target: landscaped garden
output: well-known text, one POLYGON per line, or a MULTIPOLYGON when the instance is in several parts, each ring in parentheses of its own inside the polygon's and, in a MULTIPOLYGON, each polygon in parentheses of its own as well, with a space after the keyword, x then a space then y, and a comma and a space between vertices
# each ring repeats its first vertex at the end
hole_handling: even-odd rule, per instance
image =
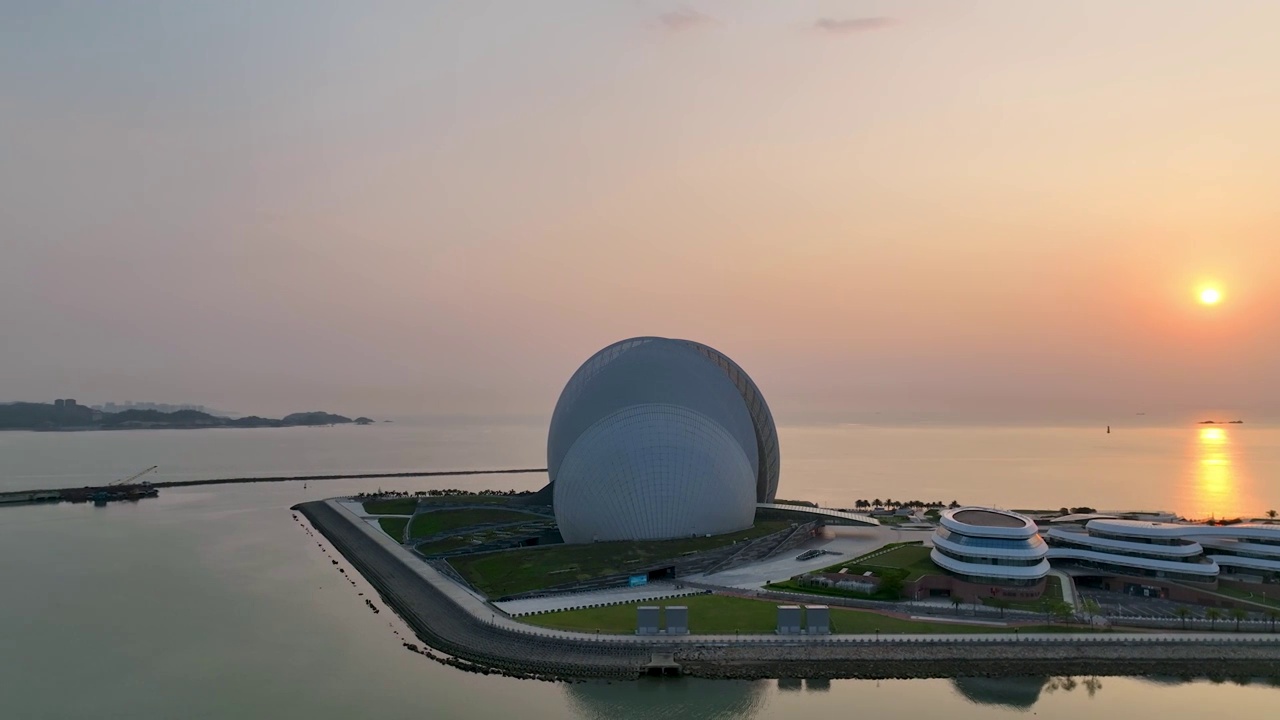
POLYGON ((420 513, 414 517, 410 526, 410 538, 424 538, 457 529, 479 525, 525 522, 545 518, 534 514, 503 509, 473 508, 475 509, 437 510, 420 513))
POLYGON ((398 542, 402 540, 405 528, 409 521, 409 517, 382 517, 378 519, 379 525, 383 531, 398 542))
POLYGON ((882 547, 868 554, 821 569, 814 574, 842 574, 851 581, 868 574, 875 577, 874 590, 867 592, 835 587, 826 587, 797 577, 766 585, 772 589, 828 596, 861 599, 900 600, 904 582, 918 579, 929 574, 936 574, 940 571, 929 558, 930 549, 918 543, 894 543, 882 547))
POLYGON ((584 580, 624 573, 653 563, 752 539, 780 531, 790 525, 786 520, 759 521, 750 529, 719 536, 657 541, 625 541, 572 545, 568 544, 453 557, 448 560, 458 572, 477 589, 493 598, 584 580))
POLYGON ((410 497, 406 498, 400 498, 369 500, 363 502, 364 511, 371 515, 412 515, 416 510, 419 501, 415 498, 410 497))

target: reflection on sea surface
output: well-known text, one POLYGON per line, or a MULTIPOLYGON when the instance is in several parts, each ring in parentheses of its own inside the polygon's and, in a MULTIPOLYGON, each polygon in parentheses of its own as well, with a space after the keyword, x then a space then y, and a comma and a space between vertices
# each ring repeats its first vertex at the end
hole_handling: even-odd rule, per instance
POLYGON ((1082 687, 1090 698, 1094 697, 1103 686, 1102 679, 1095 677, 1076 678, 1069 676, 1054 677, 1044 676, 1027 676, 1023 677, 993 678, 971 677, 954 678, 952 682, 958 692, 971 702, 1017 709, 1029 709, 1039 701, 1042 692, 1051 693, 1061 691, 1070 692, 1082 687))
MULTIPOLYGON (((635 720, 665 717, 723 719, 753 717, 764 707, 769 689, 777 685, 781 690, 783 681, 747 681, 737 680, 703 681, 691 679, 646 679, 633 682, 590 682, 567 685, 564 689, 576 716, 593 720, 635 720)), ((795 681, 798 690, 801 682, 795 681)))
POLYGON ((1256 499, 1249 484, 1237 462, 1239 451, 1232 436, 1237 430, 1219 426, 1197 428, 1192 442, 1190 456, 1192 463, 1193 493, 1185 513, 1191 519, 1226 518, 1260 515, 1264 509, 1254 506, 1256 499))

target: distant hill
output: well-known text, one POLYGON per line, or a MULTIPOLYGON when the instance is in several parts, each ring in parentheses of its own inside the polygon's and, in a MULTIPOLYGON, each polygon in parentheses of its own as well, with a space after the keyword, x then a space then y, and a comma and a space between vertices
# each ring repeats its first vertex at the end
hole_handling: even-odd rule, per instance
POLYGON ((171 412, 133 409, 114 413, 101 412, 70 401, 60 401, 56 404, 16 402, 0 405, 0 430, 70 430, 172 429, 176 428, 187 429, 223 427, 248 428, 302 426, 319 426, 352 423, 352 418, 321 411, 313 411, 290 414, 281 419, 275 419, 252 416, 230 419, 195 410, 182 410, 171 412))
POLYGON ((344 416, 318 411, 295 413, 286 416, 280 421, 287 426, 313 426, 351 423, 352 419, 344 416))

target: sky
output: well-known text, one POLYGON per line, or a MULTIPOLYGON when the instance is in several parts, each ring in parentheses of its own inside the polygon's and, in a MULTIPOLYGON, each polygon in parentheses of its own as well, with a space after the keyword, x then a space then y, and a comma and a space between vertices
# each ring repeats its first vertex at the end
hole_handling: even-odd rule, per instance
POLYGON ((1280 419, 1280 10, 1271 0, 1048 1, 692 0, 393 2, 73 2, 11 0, 0 4, 0 400, 193 402, 258 415, 318 408, 352 415, 549 415, 563 383, 593 351, 626 336, 695 338, 730 355, 755 378, 781 422, 874 415, 1055 418, 1211 410, 1280 419), (1195 292, 1213 284, 1223 302, 1203 307, 1195 292))

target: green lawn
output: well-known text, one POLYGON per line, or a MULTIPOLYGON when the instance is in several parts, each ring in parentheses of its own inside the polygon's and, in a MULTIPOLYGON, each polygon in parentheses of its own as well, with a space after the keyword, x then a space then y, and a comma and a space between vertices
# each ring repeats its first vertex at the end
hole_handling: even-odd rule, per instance
POLYGON ((454 557, 449 559, 454 568, 475 587, 490 597, 498 597, 625 572, 659 561, 676 558, 684 554, 721 547, 736 541, 748 540, 782 530, 791 524, 785 521, 757 521, 754 527, 740 532, 706 538, 694 538, 662 541, 610 542, 576 545, 559 545, 454 557))
POLYGON ((1215 592, 1219 594, 1269 607, 1280 609, 1280 597, 1280 586, 1272 585, 1260 586, 1256 592, 1238 589, 1231 587, 1220 586, 1215 592), (1265 601, 1263 594, 1264 590, 1266 594, 1265 601))
POLYGON ((374 515, 412 515, 416 510, 418 502, 416 498, 395 498, 393 499, 371 500, 363 502, 364 512, 374 515))
MULTIPOLYGON (((775 590, 833 597, 841 597, 855 599, 873 599, 870 594, 841 589, 807 585, 791 580, 781 582, 767 583, 766 588, 775 590)), ((891 598, 879 598, 887 601, 891 598)))
POLYGON ((410 529, 410 538, 422 538, 461 528, 485 524, 518 522, 536 520, 540 517, 532 514, 503 509, 474 509, 440 510, 420 513, 413 518, 410 529))
MULTIPOLYGON (((635 631, 637 605, 686 605, 689 609, 690 631, 695 634, 771 634, 776 626, 777 602, 716 595, 698 595, 648 602, 566 611, 522 617, 521 622, 559 629, 616 634, 629 634, 635 631)), ((900 619, 871 612, 832 607, 831 614, 833 632, 851 634, 880 632, 885 634, 900 633, 1011 633, 1012 628, 900 619)), ((1063 632, 1072 630, 1061 626, 1020 627, 1021 632, 1063 632)))
POLYGON ((521 496, 492 495, 442 495, 440 496, 424 496, 420 498, 424 504, 433 505, 503 505, 521 499, 521 496))
MULTIPOLYGON (((891 549, 883 554, 870 558, 865 556, 824 568, 822 572, 838 572, 843 568, 849 568, 849 574, 862 574, 867 571, 877 572, 885 570, 901 570, 906 572, 905 581, 918 580, 921 576, 940 573, 936 565, 929 559, 930 549, 917 543, 895 543, 882 547, 891 549)), ((874 555, 878 550, 867 555, 874 555)))
POLYGON ((409 517, 383 517, 378 519, 381 529, 398 542, 402 541, 404 530, 409 521, 409 517))
POLYGON ((429 555, 451 551, 470 545, 472 541, 466 536, 452 536, 439 540, 422 543, 416 546, 417 551, 425 555, 429 555))

